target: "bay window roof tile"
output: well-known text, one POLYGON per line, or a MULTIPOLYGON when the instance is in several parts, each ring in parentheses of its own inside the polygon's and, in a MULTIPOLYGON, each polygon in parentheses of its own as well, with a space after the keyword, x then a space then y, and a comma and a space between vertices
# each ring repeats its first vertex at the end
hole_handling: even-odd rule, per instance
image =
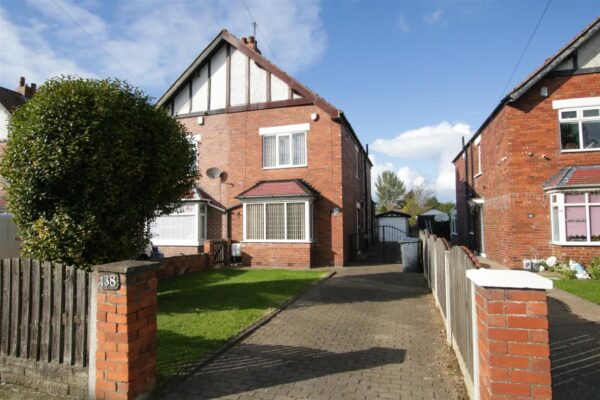
POLYGON ((315 189, 301 179, 293 179, 289 180, 284 180, 262 181, 257 182, 254 186, 241 193, 237 197, 238 199, 261 198, 292 197, 314 197, 319 194, 315 189))
POLYGON ((600 165, 594 165, 590 166, 570 166, 562 169, 547 181, 543 184, 544 190, 559 189, 582 188, 590 188, 595 187, 600 188, 600 165))

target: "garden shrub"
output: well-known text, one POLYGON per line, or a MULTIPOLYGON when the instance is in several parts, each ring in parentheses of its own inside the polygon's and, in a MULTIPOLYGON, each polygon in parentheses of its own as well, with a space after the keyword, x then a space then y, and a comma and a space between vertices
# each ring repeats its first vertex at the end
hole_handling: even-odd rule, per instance
POLYGON ((136 256, 148 241, 148 223, 160 212, 170 212, 179 206, 180 199, 189 191, 196 176, 193 147, 188 140, 185 128, 161 109, 154 107, 144 93, 119 80, 99 80, 62 77, 47 81, 27 103, 16 110, 9 125, 9 138, 4 156, 0 162, 0 173, 6 180, 9 209, 14 215, 22 236, 24 253, 30 257, 84 267, 94 264, 126 259, 136 256))

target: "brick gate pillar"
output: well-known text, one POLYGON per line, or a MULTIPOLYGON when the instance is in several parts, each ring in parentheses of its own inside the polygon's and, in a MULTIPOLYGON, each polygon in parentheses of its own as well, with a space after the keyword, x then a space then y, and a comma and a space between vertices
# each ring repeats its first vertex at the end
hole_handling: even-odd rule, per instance
POLYGON ((157 338, 156 316, 157 312, 157 276, 158 262, 136 261, 126 261, 93 266, 92 294, 90 319, 96 318, 90 325, 90 384, 89 397, 97 399, 134 399, 153 391, 155 386, 157 338))
POLYGON ((475 304, 474 323, 474 356, 475 398, 486 399, 515 398, 552 399, 550 356, 546 290, 552 288, 552 281, 527 271, 489 270, 467 270, 467 277, 472 281, 475 304))

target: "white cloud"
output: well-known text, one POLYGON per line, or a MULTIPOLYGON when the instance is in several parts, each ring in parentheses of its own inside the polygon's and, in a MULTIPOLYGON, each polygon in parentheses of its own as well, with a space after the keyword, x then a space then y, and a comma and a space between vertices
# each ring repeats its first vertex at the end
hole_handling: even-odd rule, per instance
POLYGON ((429 25, 437 25, 441 23, 442 22, 443 12, 442 10, 437 10, 432 13, 427 15, 424 17, 424 21, 429 25))
POLYGON ((410 29, 410 27, 406 18, 403 14, 401 14, 397 17, 395 25, 397 27, 396 28, 404 32, 408 32, 410 29))
MULTIPOLYGON (((28 23, 8 23, 12 18, 0 7, 2 27, 2 70, 0 84, 14 86, 12 82, 23 74, 31 81, 41 82, 48 77, 59 74, 95 75, 101 77, 112 76, 127 79, 132 83, 158 95, 180 74, 223 27, 240 37, 252 34, 251 19, 242 3, 211 0, 200 2, 152 0, 114 3, 76 2, 72 0, 56 0, 60 7, 49 1, 27 0, 23 13, 18 16, 28 23), (36 29, 23 27, 33 25, 34 20, 36 29)), ((326 36, 320 17, 320 3, 316 0, 297 2, 290 0, 268 2, 248 0, 248 5, 259 25, 258 42, 263 54, 292 74, 311 65, 323 55, 326 45, 326 36), (268 46, 261 34, 261 30, 267 38, 268 46)))
POLYGON ((419 186, 425 184, 426 180, 421 174, 411 169, 410 167, 405 166, 398 169, 396 173, 401 180, 403 181, 408 192, 414 188, 414 187, 419 186))
POLYGON ((460 138, 463 136, 470 136, 471 132, 469 125, 461 122, 451 123, 445 121, 435 125, 427 126, 403 132, 391 139, 376 139, 372 146, 373 150, 395 157, 406 159, 434 159, 439 157, 440 153, 449 148, 454 149, 460 149, 460 138))
POLYGON ((5 11, 0 6, 0 25, 2 29, 0 36, 0 74, 1 84, 10 88, 18 87, 18 80, 21 75, 27 77, 28 81, 40 83, 49 78, 62 74, 76 74, 82 76, 94 76, 92 72, 79 66, 68 58, 60 56, 49 46, 44 37, 44 24, 34 23, 29 26, 25 26, 13 23, 5 11))
MULTIPOLYGON (((391 139, 376 139, 371 147, 375 151, 403 160, 403 162, 428 161, 435 169, 435 177, 433 181, 434 189, 439 198, 454 198, 455 178, 455 172, 452 160, 461 149, 461 138, 469 139, 473 133, 469 125, 461 122, 451 123, 445 121, 435 125, 427 126, 403 132, 391 139)), ((407 165, 397 170, 398 175, 406 182, 415 185, 425 182, 424 174, 414 170, 407 165)), ((394 169, 394 163, 388 162, 382 167, 375 162, 373 171, 379 173, 384 169, 394 169)))

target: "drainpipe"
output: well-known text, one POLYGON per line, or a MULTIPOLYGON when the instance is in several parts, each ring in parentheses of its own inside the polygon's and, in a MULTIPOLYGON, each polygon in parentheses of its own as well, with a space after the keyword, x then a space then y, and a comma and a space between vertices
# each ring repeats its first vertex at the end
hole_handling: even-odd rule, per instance
POLYGON ((467 234, 467 244, 470 249, 472 249, 473 239, 473 235, 471 235, 471 218, 469 206, 469 200, 471 196, 470 191, 468 176, 469 176, 469 159, 466 145, 464 135, 462 138, 462 145, 464 157, 465 171, 465 190, 464 194, 465 202, 465 210, 467 234))

